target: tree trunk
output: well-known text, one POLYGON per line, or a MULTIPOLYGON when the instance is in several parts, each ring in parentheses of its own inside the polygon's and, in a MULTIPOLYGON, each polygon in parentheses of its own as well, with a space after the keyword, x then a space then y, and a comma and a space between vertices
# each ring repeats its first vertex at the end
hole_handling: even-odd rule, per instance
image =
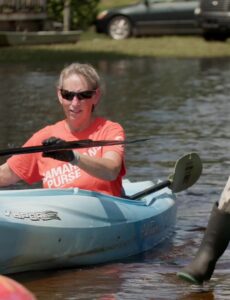
POLYGON ((70 0, 64 0, 64 4, 63 17, 63 30, 65 31, 69 31, 70 29, 70 0))

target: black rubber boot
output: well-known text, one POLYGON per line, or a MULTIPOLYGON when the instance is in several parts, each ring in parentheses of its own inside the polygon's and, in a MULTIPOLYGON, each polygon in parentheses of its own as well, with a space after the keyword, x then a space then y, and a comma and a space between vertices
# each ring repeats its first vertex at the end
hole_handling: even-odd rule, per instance
POLYGON ((201 284, 205 281, 209 280, 211 277, 215 268, 216 263, 219 258, 224 252, 228 245, 230 238, 230 214, 219 210, 216 203, 213 208, 209 220, 202 242, 196 255, 193 261, 186 267, 176 274, 177 276, 185 280, 195 284, 201 284))

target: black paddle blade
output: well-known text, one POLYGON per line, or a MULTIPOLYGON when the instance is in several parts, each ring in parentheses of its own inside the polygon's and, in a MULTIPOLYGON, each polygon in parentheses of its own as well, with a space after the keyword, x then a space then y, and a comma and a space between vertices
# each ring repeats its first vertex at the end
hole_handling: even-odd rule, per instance
POLYGON ((173 175, 169 178, 171 182, 170 188, 174 193, 179 192, 184 190, 188 188, 194 184, 199 178, 202 172, 202 163, 200 158, 198 154, 193 152, 185 155, 179 159, 176 163, 175 167, 175 171, 173 175))

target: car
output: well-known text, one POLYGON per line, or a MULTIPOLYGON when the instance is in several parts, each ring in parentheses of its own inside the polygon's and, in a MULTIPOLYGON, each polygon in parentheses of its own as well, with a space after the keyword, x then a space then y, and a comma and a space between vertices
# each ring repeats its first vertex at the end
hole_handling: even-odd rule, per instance
POLYGON ((199 0, 143 0, 136 4, 114 8, 100 12, 97 17, 95 23, 95 29, 97 33, 103 33, 108 35, 115 40, 120 40, 125 39, 131 36, 163 35, 174 34, 198 34, 202 31, 198 25, 197 14, 195 14, 195 10, 199 7, 199 0))
POLYGON ((230 0, 212 0, 214 1, 206 0, 201 0, 200 3, 199 9, 196 10, 197 15, 199 24, 202 29, 203 33, 203 37, 208 41, 214 40, 225 41, 230 37, 230 0))

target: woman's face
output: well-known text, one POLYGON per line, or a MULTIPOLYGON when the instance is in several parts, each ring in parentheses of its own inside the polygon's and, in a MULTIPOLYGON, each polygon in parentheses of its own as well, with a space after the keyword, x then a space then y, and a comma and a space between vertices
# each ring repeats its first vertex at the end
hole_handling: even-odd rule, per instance
POLYGON ((72 95, 71 99, 67 100, 68 96, 72 94, 67 93, 69 92, 73 92, 77 93, 85 91, 92 91, 88 84, 83 76, 73 74, 75 75, 70 76, 63 81, 62 92, 59 88, 57 92, 59 101, 62 106, 69 126, 71 131, 81 131, 89 127, 93 119, 92 111, 94 106, 98 103, 100 95, 99 89, 95 90, 95 92, 90 93, 86 93, 89 98, 85 98, 84 99, 85 95, 72 95))

